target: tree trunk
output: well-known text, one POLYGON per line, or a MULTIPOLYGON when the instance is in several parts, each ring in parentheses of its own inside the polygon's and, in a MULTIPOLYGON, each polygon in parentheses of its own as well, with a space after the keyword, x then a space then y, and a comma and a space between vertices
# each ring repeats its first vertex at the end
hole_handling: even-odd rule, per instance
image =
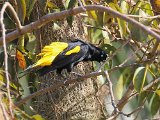
MULTIPOLYGON (((98 120, 103 118, 103 107, 104 107, 99 101, 97 94, 100 84, 96 78, 89 78, 87 80, 73 84, 60 88, 53 92, 49 92, 38 97, 37 100, 36 105, 35 105, 38 112, 44 117, 48 120, 70 120, 72 119, 77 120, 81 119, 90 120, 98 120)), ((69 26, 65 19, 64 20, 56 21, 56 22, 60 27, 61 28, 57 30, 53 29, 54 22, 48 24, 44 27, 37 31, 36 30, 36 35, 38 39, 39 43, 37 46, 38 51, 45 45, 50 43, 54 41, 63 41, 67 42, 74 39, 78 38, 84 40, 86 40, 86 36, 84 32, 84 29, 82 20, 83 20, 81 16, 77 15, 74 19, 73 26, 72 28, 69 26)), ((69 74, 65 71, 62 71, 63 76, 65 76, 64 78, 60 76, 58 76, 55 72, 49 73, 39 78, 40 83, 38 87, 38 89, 42 89, 50 86, 56 84, 57 81, 63 81, 71 79, 76 78, 76 75, 72 74, 73 73, 69 74)), ((87 74, 93 71, 93 67, 91 62, 82 62, 75 66, 73 71, 82 74, 87 74)), ((38 14, 36 12, 35 18, 36 19, 41 16, 45 14, 42 13, 39 8, 36 8, 38 14)), ((63 8, 63 6, 61 3, 61 7, 63 8)))

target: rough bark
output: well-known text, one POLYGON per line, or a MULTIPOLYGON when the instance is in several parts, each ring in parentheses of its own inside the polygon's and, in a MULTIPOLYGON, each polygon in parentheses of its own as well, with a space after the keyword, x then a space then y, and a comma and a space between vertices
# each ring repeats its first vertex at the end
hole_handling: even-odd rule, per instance
MULTIPOLYGON (((61 88, 53 92, 48 92, 47 94, 37 97, 37 100, 35 105, 37 110, 41 115, 49 120, 72 120, 70 119, 78 120, 82 119, 89 120, 98 120, 103 118, 103 106, 101 105, 97 96, 98 91, 100 84, 99 84, 97 79, 95 78, 89 78, 87 80, 61 88)), ((66 42, 74 39, 77 38, 81 39, 86 40, 86 36, 85 36, 83 24, 81 16, 77 15, 74 20, 72 28, 68 25, 65 19, 57 22, 56 23, 61 26, 59 27, 62 28, 57 30, 53 29, 53 22, 48 24, 44 27, 37 31, 36 30, 36 35, 39 41, 39 43, 37 46, 38 51, 40 51, 41 47, 54 41, 64 41, 66 42)), ((49 73, 39 78, 40 83, 38 89, 42 89, 47 87, 53 84, 56 84, 57 81, 63 81, 75 78, 77 76, 73 74, 69 74, 65 71, 61 72, 65 77, 58 76, 55 72, 49 73)), ((75 66, 73 71, 74 71, 81 74, 85 74, 89 73, 93 71, 92 63, 90 62, 81 62, 76 67, 75 66)), ((35 18, 36 19, 42 15, 43 15, 43 12, 38 8, 35 9, 38 11, 38 14, 36 12, 35 18)), ((60 3, 55 1, 54 1, 56 3, 60 3)))

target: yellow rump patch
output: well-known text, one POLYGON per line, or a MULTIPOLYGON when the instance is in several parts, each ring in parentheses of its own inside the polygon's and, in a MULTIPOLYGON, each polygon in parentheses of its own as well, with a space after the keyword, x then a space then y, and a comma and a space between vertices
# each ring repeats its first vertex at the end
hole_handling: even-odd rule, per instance
POLYGON ((80 50, 80 46, 76 46, 76 47, 72 49, 65 53, 67 54, 64 55, 70 55, 74 53, 78 53, 80 50))
POLYGON ((52 42, 50 45, 46 46, 42 49, 41 53, 40 53, 36 56, 41 56, 42 58, 36 62, 34 66, 32 67, 43 66, 41 67, 46 66, 47 66, 51 65, 54 60, 58 54, 59 54, 65 49, 68 47, 68 44, 63 42, 52 42))

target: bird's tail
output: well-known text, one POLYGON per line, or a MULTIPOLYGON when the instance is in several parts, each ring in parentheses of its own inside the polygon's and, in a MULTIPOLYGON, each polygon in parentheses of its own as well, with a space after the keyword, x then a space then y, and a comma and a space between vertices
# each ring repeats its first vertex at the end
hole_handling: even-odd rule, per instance
POLYGON ((19 74, 23 75, 18 78, 21 78, 26 75, 33 72, 35 73, 39 68, 37 68, 33 65, 35 64, 28 66, 26 69, 19 73, 19 74))

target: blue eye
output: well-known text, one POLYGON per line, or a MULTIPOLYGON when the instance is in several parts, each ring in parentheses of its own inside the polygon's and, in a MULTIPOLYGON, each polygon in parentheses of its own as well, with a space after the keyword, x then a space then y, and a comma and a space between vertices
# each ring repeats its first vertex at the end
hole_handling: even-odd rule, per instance
POLYGON ((104 57, 103 53, 102 55, 101 53, 101 57, 104 57))

